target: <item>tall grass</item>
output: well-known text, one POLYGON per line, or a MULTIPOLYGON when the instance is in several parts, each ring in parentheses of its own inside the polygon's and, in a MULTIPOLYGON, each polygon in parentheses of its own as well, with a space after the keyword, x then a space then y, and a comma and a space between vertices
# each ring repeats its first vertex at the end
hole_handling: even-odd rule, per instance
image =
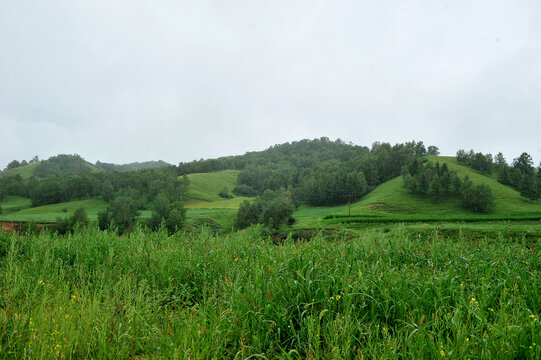
POLYGON ((387 232, 375 230, 329 239, 320 234, 305 243, 295 243, 288 238, 283 245, 275 245, 255 228, 244 233, 216 237, 207 232, 169 236, 165 232, 149 233, 137 230, 127 238, 89 229, 71 236, 0 234, 0 358, 64 358, 68 359, 169 358, 185 359, 268 358, 348 359, 353 358, 469 358, 528 359, 541 357, 541 326, 539 320, 541 309, 541 263, 537 242, 522 243, 511 241, 502 234, 494 241, 468 242, 459 235, 453 240, 441 239, 436 231, 413 237, 400 225, 387 232))

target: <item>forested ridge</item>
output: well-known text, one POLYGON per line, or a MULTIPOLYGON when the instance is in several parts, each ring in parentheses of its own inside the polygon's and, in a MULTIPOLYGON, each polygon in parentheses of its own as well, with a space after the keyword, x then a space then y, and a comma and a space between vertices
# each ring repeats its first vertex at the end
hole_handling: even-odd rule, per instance
MULTIPOLYGON (((160 167, 168 164, 162 162, 134 163, 123 166, 98 162, 95 167, 78 155, 59 155, 40 162, 36 156, 32 161, 35 175, 28 178, 6 172, 0 174, 0 199, 10 194, 30 198, 34 206, 100 197, 111 204, 109 209, 98 217, 102 229, 114 223, 124 229, 131 228, 138 210, 153 210, 153 216, 147 225, 157 229, 163 220, 171 231, 182 224, 184 213, 182 204, 188 184, 187 174, 234 170, 238 170, 237 184, 232 191, 236 195, 257 197, 252 201, 247 201, 241 205, 236 221, 237 227, 244 227, 253 223, 263 223, 274 228, 287 221, 295 221, 290 217, 299 205, 332 206, 355 202, 382 183, 402 174, 405 186, 413 195, 429 198, 436 202, 449 197, 459 197, 466 208, 476 212, 489 212, 492 206, 493 196, 489 187, 473 183, 467 178, 460 178, 443 164, 428 162, 426 156, 439 156, 439 149, 434 146, 426 147, 421 140, 391 145, 385 142, 375 142, 369 147, 323 138, 297 141, 273 146, 263 151, 251 152, 241 155, 181 163, 177 166, 160 167), (150 166, 158 168, 128 171, 139 166, 150 166), (122 219, 117 215, 118 211, 126 214, 122 219)), ((508 165, 500 152, 497 156, 461 150, 457 151, 457 162, 488 176, 496 176, 500 182, 518 189, 524 197, 534 201, 541 196, 541 176, 534 166, 530 156, 525 152, 508 165)), ((227 188, 217 194, 224 198, 230 197, 227 188)), ((7 167, 12 169, 22 165, 14 160, 7 167)))

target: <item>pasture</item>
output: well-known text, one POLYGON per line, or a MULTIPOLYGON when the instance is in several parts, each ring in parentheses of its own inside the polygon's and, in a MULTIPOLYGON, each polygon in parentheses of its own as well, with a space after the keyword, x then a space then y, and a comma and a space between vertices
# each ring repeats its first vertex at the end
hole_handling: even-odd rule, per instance
POLYGON ((205 230, 168 236, 165 232, 148 233, 138 229, 126 238, 91 228, 69 236, 0 233, 0 358, 137 358, 208 359, 281 358, 285 359, 414 358, 432 359, 453 358, 535 359, 541 356, 541 299, 541 258, 539 254, 539 237, 514 239, 498 229, 476 240, 462 236, 442 236, 441 229, 426 224, 420 229, 391 224, 391 227, 317 233, 308 242, 295 242, 288 238, 278 245, 254 227, 243 233, 215 236, 205 230))

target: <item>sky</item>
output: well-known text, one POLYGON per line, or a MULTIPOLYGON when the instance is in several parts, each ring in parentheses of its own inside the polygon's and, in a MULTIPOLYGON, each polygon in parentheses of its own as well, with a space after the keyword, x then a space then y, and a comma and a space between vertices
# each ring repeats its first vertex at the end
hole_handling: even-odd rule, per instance
POLYGON ((368 147, 375 141, 397 143, 414 140, 437 146, 443 155, 454 155, 458 149, 504 154, 508 162, 527 151, 538 165, 541 160, 541 0, 504 0, 289 1, 69 0, 18 0, 0 1, 0 169, 13 159, 28 160, 37 154, 41 160, 61 153, 78 154, 91 162, 125 163, 160 159, 173 163, 259 151, 276 144, 325 136, 368 147))

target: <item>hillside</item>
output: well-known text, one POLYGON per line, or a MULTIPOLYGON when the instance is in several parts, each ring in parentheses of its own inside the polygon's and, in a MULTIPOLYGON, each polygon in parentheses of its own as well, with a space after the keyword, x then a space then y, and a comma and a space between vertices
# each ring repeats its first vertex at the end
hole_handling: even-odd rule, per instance
POLYGON ((125 164, 120 164, 106 163, 98 161, 96 162, 95 166, 109 172, 116 172, 137 171, 147 169, 153 169, 165 167, 174 166, 164 161, 161 160, 157 161, 136 162, 125 164))
POLYGON ((35 176, 42 178, 52 175, 59 175, 76 174, 92 172, 102 172, 103 170, 88 162, 78 155, 71 155, 61 154, 38 162, 12 169, 1 171, 0 175, 19 175, 25 179, 35 176))
POLYGON ((24 207, 25 206, 29 205, 29 199, 13 197, 2 202, 2 208, 7 204, 8 206, 13 206, 17 203, 21 205, 23 209, 13 212, 8 211, 0 216, 0 220, 5 221, 23 221, 46 222, 53 222, 58 218, 63 218, 72 214, 76 209, 81 207, 85 209, 88 215, 91 220, 97 220, 97 212, 104 210, 108 207, 108 203, 103 200, 98 198, 66 202, 35 207, 24 207))
MULTIPOLYGON (((330 215, 348 215, 349 213, 353 216, 395 216, 402 215, 411 216, 415 215, 432 216, 436 215, 445 216, 469 216, 474 214, 463 208, 460 199, 443 199, 439 204, 431 199, 412 195, 403 185, 403 178, 399 176, 381 184, 354 204, 349 209, 347 205, 332 207, 319 207, 301 206, 293 216, 298 219, 298 227, 315 226, 324 224, 323 218, 330 215)), ((484 183, 490 186, 495 198, 493 211, 489 215, 514 215, 528 213, 541 213, 541 200, 531 202, 521 196, 519 192, 512 188, 501 184, 493 177, 483 175, 468 167, 459 165, 454 157, 428 157, 429 161, 435 162, 446 163, 450 170, 456 171, 461 178, 467 176, 475 183, 484 183)))

